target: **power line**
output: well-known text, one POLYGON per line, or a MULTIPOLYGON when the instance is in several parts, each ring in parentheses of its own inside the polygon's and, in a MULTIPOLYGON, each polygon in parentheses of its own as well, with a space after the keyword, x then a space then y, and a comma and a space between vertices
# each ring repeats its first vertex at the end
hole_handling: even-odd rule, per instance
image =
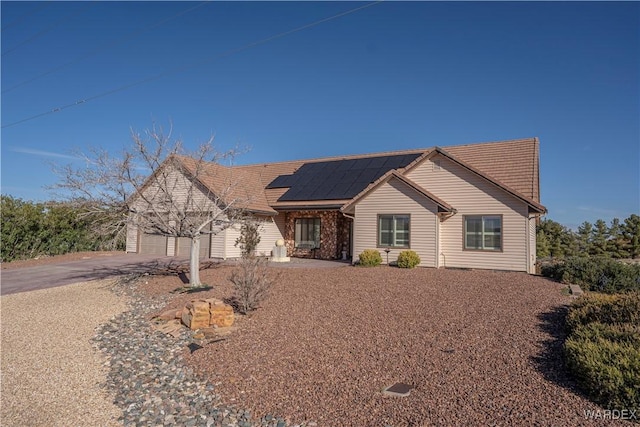
POLYGON ((2 95, 48 75, 66 68, 74 64, 112 47, 119 45, 155 28, 192 11, 202 6, 211 2, 211 0, 207 0, 197 5, 184 10, 175 15, 171 16, 143 29, 133 31, 118 39, 104 44, 93 50, 79 57, 31 78, 14 85, 2 91, 2 95))
POLYGON ((82 12, 87 9, 87 7, 96 4, 92 1, 90 4, 86 4, 74 12, 64 17, 57 21, 51 26, 37 33, 31 37, 15 46, 1 53, 2 57, 24 45, 29 43, 42 36, 55 28, 61 24, 73 18, 78 15, 82 12))
POLYGON ((169 75, 180 73, 215 61, 286 36, 318 25, 353 13, 380 3, 385 0, 379 0, 374 2, 310 23, 269 37, 243 46, 239 48, 229 50, 219 55, 214 56, 202 61, 188 65, 174 68, 168 71, 133 82, 92 96, 84 99, 78 100, 72 103, 60 106, 48 111, 31 116, 2 126, 2 129, 14 126, 44 116, 55 113, 104 97, 165 77, 169 75))

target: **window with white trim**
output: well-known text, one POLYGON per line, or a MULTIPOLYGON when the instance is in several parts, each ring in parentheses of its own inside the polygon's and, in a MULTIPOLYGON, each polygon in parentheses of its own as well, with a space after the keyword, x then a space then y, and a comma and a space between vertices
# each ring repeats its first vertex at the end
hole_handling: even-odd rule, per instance
POLYGON ((320 230, 321 222, 320 218, 297 218, 295 221, 295 248, 312 249, 320 248, 320 230))
POLYGON ((502 215, 483 215, 481 216, 464 216, 464 249, 471 250, 502 251, 502 215))
POLYGON ((378 247, 393 247, 408 248, 410 240, 410 215, 403 214, 401 215, 378 215, 378 247))

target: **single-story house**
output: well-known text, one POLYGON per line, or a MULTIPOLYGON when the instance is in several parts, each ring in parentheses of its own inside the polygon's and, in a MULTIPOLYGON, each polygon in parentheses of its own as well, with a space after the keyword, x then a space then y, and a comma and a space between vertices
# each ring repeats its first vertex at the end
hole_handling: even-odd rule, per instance
MULTIPOLYGON (((209 165, 228 181, 232 175, 238 187, 247 197, 247 210, 262 221, 259 254, 269 255, 276 241, 283 238, 289 256, 356 260, 364 249, 379 249, 384 263, 395 261, 400 252, 408 248, 417 252, 421 260, 420 266, 438 268, 446 267, 508 270, 534 273, 536 258, 536 225, 538 218, 546 213, 546 208, 540 204, 539 183, 539 139, 524 139, 454 146, 259 164, 233 166, 209 165)), ((127 232, 127 251, 165 255, 188 255, 189 240, 142 232, 132 225, 127 232)), ((240 233, 239 227, 231 227, 203 239, 201 255, 213 258, 231 258, 240 256, 240 249, 234 244, 240 233)), ((213 178, 208 182, 197 182, 204 198, 215 194, 218 183, 213 178)), ((182 159, 186 167, 181 169, 185 182, 189 182, 189 160, 182 159)))

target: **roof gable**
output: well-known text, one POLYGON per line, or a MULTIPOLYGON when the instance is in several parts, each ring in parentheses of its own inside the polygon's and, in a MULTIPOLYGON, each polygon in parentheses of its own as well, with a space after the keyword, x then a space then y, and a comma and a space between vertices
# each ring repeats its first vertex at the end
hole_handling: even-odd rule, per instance
POLYGON ((408 178, 395 170, 391 170, 364 189, 350 201, 341 208, 341 211, 347 213, 352 212, 355 205, 367 195, 374 191, 382 185, 392 179, 396 179, 402 182, 406 185, 410 187, 421 195, 433 201, 442 212, 455 212, 454 208, 446 202, 442 200, 408 178))
MULTIPOLYGON (((421 159, 421 161, 428 159, 430 159, 439 154, 454 162, 497 187, 528 204, 530 208, 539 213, 546 213, 546 208, 536 201, 524 195, 496 179, 484 173, 473 166, 467 163, 441 148, 437 147, 421 159)), ((413 164, 412 167, 418 166, 419 162, 413 164)))
POLYGON ((486 175, 536 202, 540 203, 539 180, 539 138, 528 138, 512 140, 443 147, 447 152, 486 175))
POLYGON ((185 156, 175 156, 179 164, 191 179, 195 179, 223 203, 229 203, 233 200, 244 208, 252 212, 272 215, 276 213, 266 200, 260 179, 249 171, 244 171, 210 162, 199 162, 192 158, 185 156))

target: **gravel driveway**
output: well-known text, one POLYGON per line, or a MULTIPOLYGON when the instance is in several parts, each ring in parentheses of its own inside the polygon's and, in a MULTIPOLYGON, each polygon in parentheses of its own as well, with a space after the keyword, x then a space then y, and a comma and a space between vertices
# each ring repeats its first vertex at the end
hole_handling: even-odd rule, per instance
MULTIPOLYGON (((422 269, 406 270, 389 267, 367 268, 344 267, 333 269, 283 269, 269 299, 252 316, 239 319, 237 331, 227 340, 210 344, 192 354, 184 353, 188 363, 217 385, 217 391, 226 402, 250 409, 256 420, 268 415, 281 415, 293 423, 316 422, 321 426, 515 425, 601 425, 602 421, 585 420, 584 411, 601 409, 578 392, 563 366, 561 351, 564 309, 571 299, 561 293, 562 285, 542 278, 516 273, 422 269), (414 387, 408 397, 383 397, 382 388, 401 381, 414 387)), ((227 281, 229 269, 221 268, 204 272, 203 280, 217 287, 209 294, 222 297, 232 294, 227 281)), ((148 292, 159 292, 176 286, 165 279, 147 285, 148 292)), ((607 426, 624 422, 607 420, 607 426)), ((172 305, 179 306, 183 301, 178 299, 172 305)))
POLYGON ((96 327, 127 308, 125 302, 108 289, 108 281, 96 281, 3 296, 0 300, 1 332, 1 395, 0 426, 105 426, 120 425, 116 420, 121 413, 98 386, 105 381, 106 372, 103 366, 105 358, 90 342, 96 327))

